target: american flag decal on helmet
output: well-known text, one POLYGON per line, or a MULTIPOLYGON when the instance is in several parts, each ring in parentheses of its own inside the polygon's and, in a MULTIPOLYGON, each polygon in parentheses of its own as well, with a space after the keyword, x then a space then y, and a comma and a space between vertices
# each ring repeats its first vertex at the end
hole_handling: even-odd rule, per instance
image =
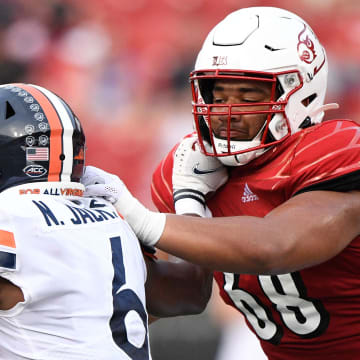
POLYGON ((29 161, 48 161, 49 159, 49 150, 47 147, 43 148, 35 147, 31 147, 26 149, 26 160, 29 161))

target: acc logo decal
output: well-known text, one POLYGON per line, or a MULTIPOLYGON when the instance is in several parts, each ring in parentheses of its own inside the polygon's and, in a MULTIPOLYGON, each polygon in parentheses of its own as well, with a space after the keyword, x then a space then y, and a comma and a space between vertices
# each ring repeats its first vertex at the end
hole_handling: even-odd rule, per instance
POLYGON ((304 29, 299 33, 298 38, 299 41, 297 47, 299 56, 301 60, 308 64, 310 64, 314 61, 317 56, 316 52, 315 51, 315 47, 313 42, 310 38, 308 34, 304 35, 304 34, 306 30, 306 26, 304 23, 304 29))
POLYGON ((36 177, 40 177, 46 174, 47 172, 47 171, 43 166, 39 165, 27 165, 23 170, 24 173, 28 176, 33 178, 36 177))

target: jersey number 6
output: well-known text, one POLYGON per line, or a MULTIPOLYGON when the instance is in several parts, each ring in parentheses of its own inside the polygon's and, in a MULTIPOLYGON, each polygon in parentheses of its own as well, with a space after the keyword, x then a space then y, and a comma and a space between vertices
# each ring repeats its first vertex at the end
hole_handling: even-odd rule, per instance
POLYGON ((112 289, 114 311, 110 323, 113 338, 115 342, 131 359, 138 360, 149 360, 147 328, 147 313, 141 301, 135 292, 129 288, 121 289, 126 282, 125 272, 121 242, 120 236, 111 237, 112 259, 114 268, 113 291, 112 289), (142 320, 142 326, 140 322, 138 332, 142 330, 144 338, 143 342, 140 346, 136 346, 129 341, 129 335, 126 326, 126 316, 131 313, 142 320))

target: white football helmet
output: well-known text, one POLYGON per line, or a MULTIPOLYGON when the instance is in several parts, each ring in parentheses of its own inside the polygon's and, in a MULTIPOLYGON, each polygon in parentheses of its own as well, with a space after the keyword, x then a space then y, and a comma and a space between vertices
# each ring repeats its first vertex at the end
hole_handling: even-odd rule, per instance
POLYGON ((327 83, 328 65, 325 51, 312 30, 306 22, 296 15, 288 11, 272 7, 251 7, 232 12, 209 33, 197 58, 194 71, 190 75, 193 100, 193 114, 201 148, 206 155, 218 157, 223 164, 230 166, 243 165, 264 153, 268 148, 279 143, 295 132, 322 121, 325 109, 337 107, 337 104, 324 105, 327 83), (213 83, 218 79, 240 79, 271 82, 272 86, 272 97, 270 102, 255 103, 256 106, 262 106, 261 111, 246 111, 247 104, 222 104, 221 108, 228 109, 221 114, 227 115, 227 131, 228 135, 226 139, 217 137, 212 130, 212 115, 215 115, 212 94, 213 83), (238 114, 261 114, 265 113, 267 119, 259 132, 253 139, 246 141, 231 140, 230 135, 231 116, 238 114), (232 108, 243 108, 235 112, 232 108), (268 110, 263 111, 265 105, 268 110))

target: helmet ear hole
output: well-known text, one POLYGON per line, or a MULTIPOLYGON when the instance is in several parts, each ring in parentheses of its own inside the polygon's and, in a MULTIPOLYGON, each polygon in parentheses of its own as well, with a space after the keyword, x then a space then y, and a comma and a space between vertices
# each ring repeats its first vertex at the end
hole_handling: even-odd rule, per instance
POLYGON ((7 100, 6 102, 6 109, 5 118, 6 120, 15 115, 15 111, 12 106, 7 100))

